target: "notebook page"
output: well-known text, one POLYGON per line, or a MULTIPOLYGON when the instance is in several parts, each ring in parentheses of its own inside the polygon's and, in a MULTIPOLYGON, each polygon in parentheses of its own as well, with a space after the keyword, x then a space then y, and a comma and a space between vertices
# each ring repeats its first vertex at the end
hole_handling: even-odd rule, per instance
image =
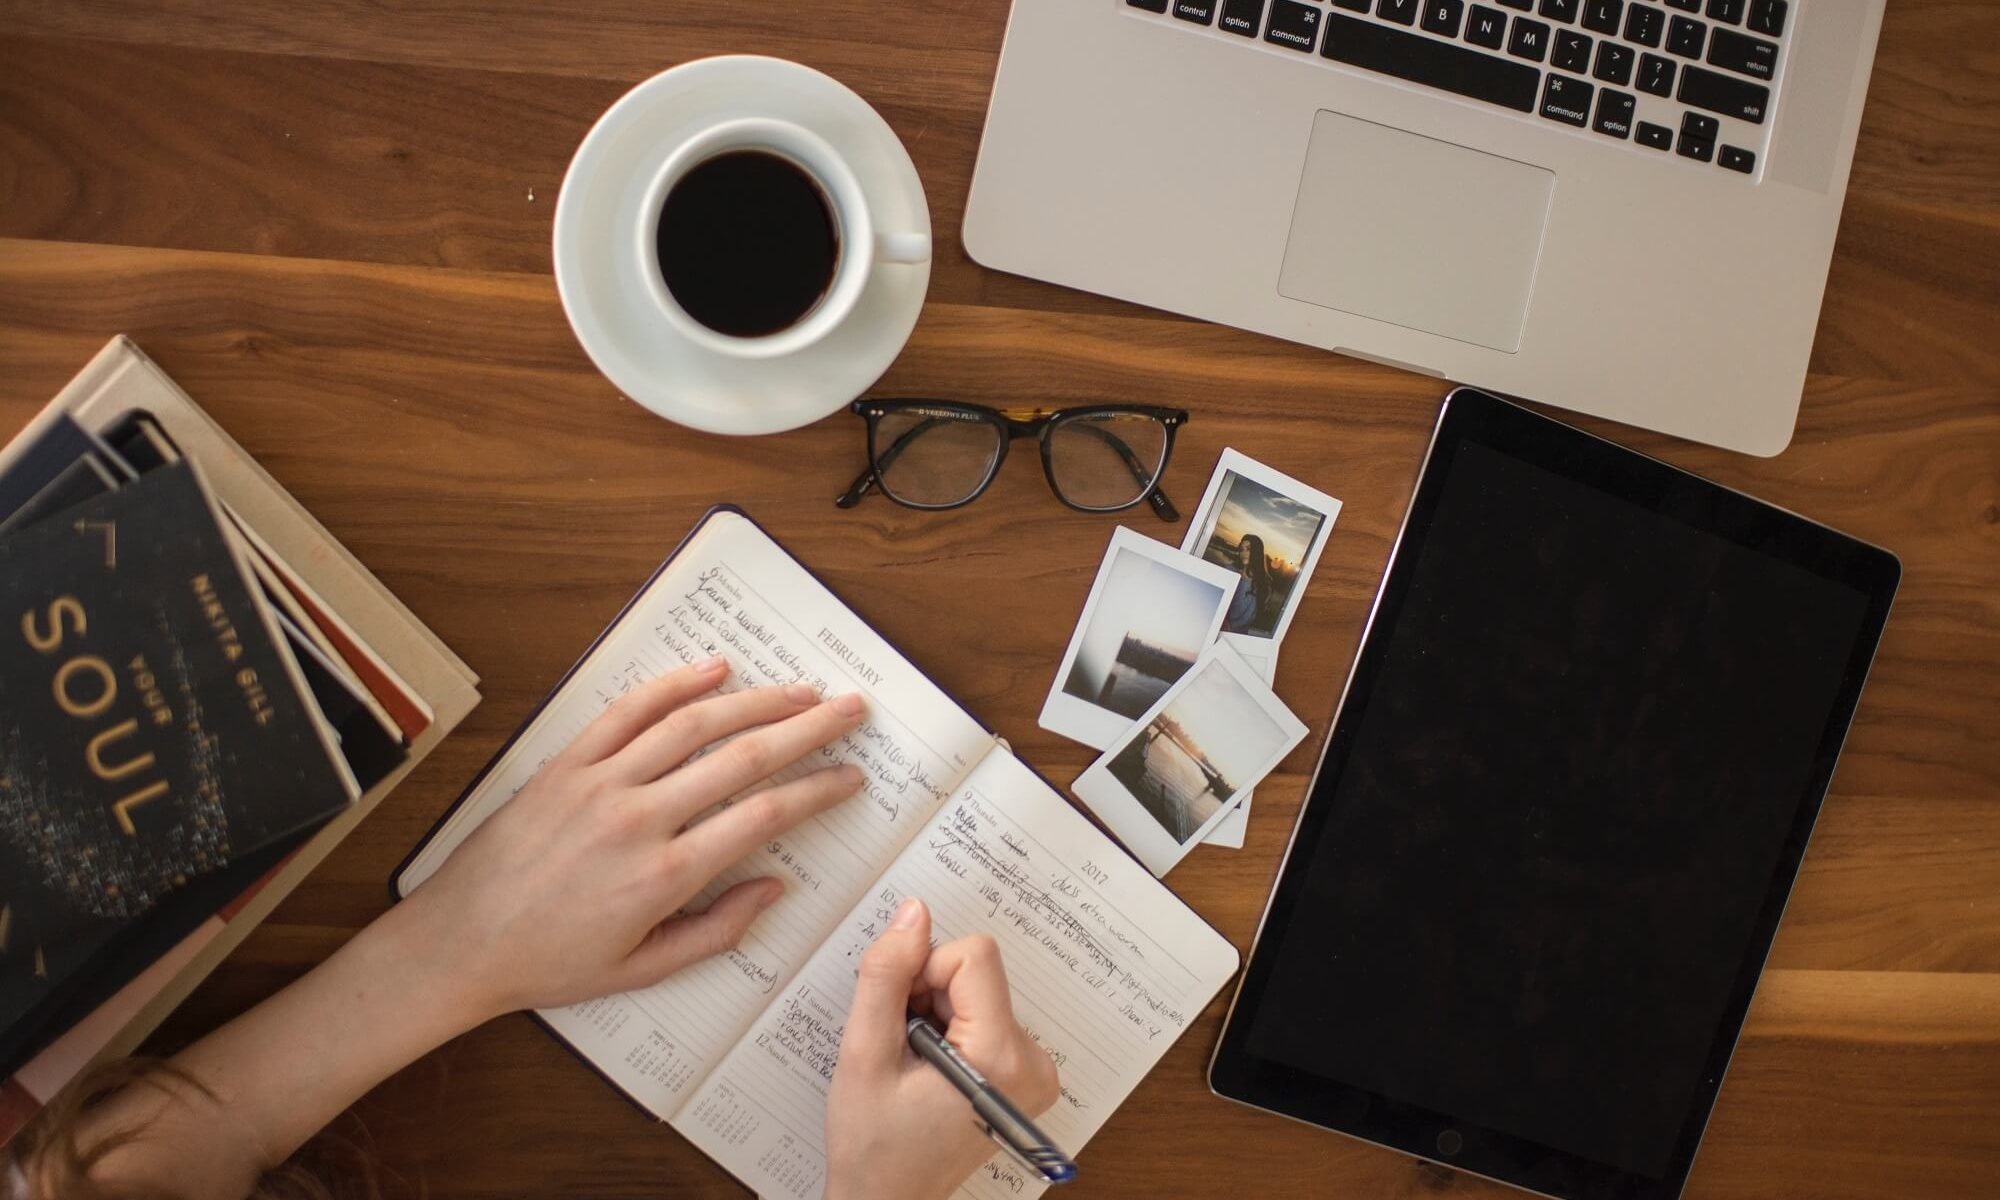
POLYGON ((651 988, 540 1013, 553 1028, 637 1101, 664 1119, 748 1026, 994 742, 992 737, 746 518, 726 512, 713 515, 519 738, 398 882, 407 895, 480 823, 498 809, 614 699, 650 677, 718 653, 732 663, 726 690, 802 679, 830 694, 858 690, 869 699, 864 725, 837 745, 835 759, 815 759, 780 778, 843 760, 861 765, 868 779, 862 793, 792 831, 717 877, 689 906, 700 910, 735 882, 772 874, 786 882, 786 894, 758 918, 736 951, 689 968, 651 988))
MULTIPOLYGON (((768 1200, 811 1200, 823 1191, 825 1102, 854 985, 857 961, 903 899, 914 895, 930 905, 939 942, 982 931, 995 937, 1007 968, 1017 1018, 1058 1064, 1062 1097, 1037 1123, 1072 1155, 1091 1137, 1235 972, 1236 950, 1008 752, 989 754, 758 1019, 673 1120, 677 1129, 768 1200)), ((970 1200, 1035 1196, 1045 1189, 1009 1158, 997 1153, 957 1194, 970 1200)))

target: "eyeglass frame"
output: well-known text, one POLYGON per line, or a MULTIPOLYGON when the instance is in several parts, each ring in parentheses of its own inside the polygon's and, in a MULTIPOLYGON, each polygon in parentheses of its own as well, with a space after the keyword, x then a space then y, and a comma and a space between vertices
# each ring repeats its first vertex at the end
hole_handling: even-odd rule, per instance
MULTIPOLYGON (((868 465, 834 504, 844 509, 856 506, 871 490, 879 489, 893 503, 923 511, 947 511, 968 505, 984 494, 1001 470, 1013 440, 1031 436, 1037 438, 1045 479, 1051 492, 1065 506, 1084 513, 1112 513, 1147 504, 1162 521, 1178 522, 1180 513, 1160 486, 1171 458, 1178 428, 1190 419, 1187 410, 1145 405, 1105 404, 1052 409, 1002 410, 974 403, 920 398, 861 399, 853 402, 849 411, 865 419, 868 465), (901 435, 887 453, 889 463, 878 463, 875 434, 880 419, 889 413, 924 408, 951 410, 949 415, 930 419, 973 420, 993 426, 1003 434, 984 478, 964 498, 947 504, 922 504, 899 498, 880 477, 911 437, 928 426, 921 423, 901 435), (1066 496, 1056 482, 1049 441, 1049 432, 1077 418, 1105 415, 1140 415, 1157 421, 1164 427, 1165 439, 1159 465, 1141 494, 1127 503, 1102 508, 1077 503, 1066 496)), ((1093 426, 1086 426, 1114 443, 1137 481, 1141 473, 1130 447, 1093 426)))

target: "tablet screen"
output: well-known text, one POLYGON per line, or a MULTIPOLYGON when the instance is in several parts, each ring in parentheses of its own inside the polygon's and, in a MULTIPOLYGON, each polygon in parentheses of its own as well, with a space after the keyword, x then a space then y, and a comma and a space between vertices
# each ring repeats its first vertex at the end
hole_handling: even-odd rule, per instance
POLYGON ((1250 1059, 1387 1102, 1368 1111, 1437 1114, 1440 1125, 1572 1155, 1620 1174, 1657 1179, 1673 1173, 1692 1112, 1698 1134, 1798 860, 1887 605, 1877 572, 1847 570, 1846 549, 1893 560, 1814 525, 1489 399, 1496 409, 1435 450, 1299 831, 1229 1038, 1250 1059), (1602 463, 1506 433, 1516 419, 1589 441, 1602 463))

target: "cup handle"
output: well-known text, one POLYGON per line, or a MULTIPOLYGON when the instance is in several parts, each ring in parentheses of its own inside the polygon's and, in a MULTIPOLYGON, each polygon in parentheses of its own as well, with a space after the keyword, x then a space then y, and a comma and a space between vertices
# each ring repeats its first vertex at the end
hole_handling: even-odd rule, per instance
POLYGON ((915 233, 882 233, 877 236, 877 259, 882 262, 905 264, 919 264, 929 261, 932 251, 931 237, 927 234, 915 233))

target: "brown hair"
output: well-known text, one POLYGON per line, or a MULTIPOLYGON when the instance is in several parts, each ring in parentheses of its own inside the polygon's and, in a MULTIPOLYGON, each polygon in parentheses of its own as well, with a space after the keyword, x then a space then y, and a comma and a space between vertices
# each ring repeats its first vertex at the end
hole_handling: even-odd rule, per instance
MULTIPOLYGON (((149 1087, 169 1094, 180 1088, 205 1096, 212 1095, 194 1076, 160 1059, 116 1059, 93 1068, 68 1085, 0 1152, 0 1163, 18 1167, 26 1184, 26 1200, 187 1200, 168 1187, 109 1187, 90 1178, 92 1170, 110 1153, 145 1136, 143 1127, 114 1130, 85 1145, 81 1130, 89 1113, 128 1087, 149 1087)), ((344 1123, 353 1127, 352 1135, 329 1128, 307 1143, 285 1163, 265 1174, 251 1195, 252 1200, 384 1200, 375 1163, 359 1120, 350 1114, 344 1123)))

